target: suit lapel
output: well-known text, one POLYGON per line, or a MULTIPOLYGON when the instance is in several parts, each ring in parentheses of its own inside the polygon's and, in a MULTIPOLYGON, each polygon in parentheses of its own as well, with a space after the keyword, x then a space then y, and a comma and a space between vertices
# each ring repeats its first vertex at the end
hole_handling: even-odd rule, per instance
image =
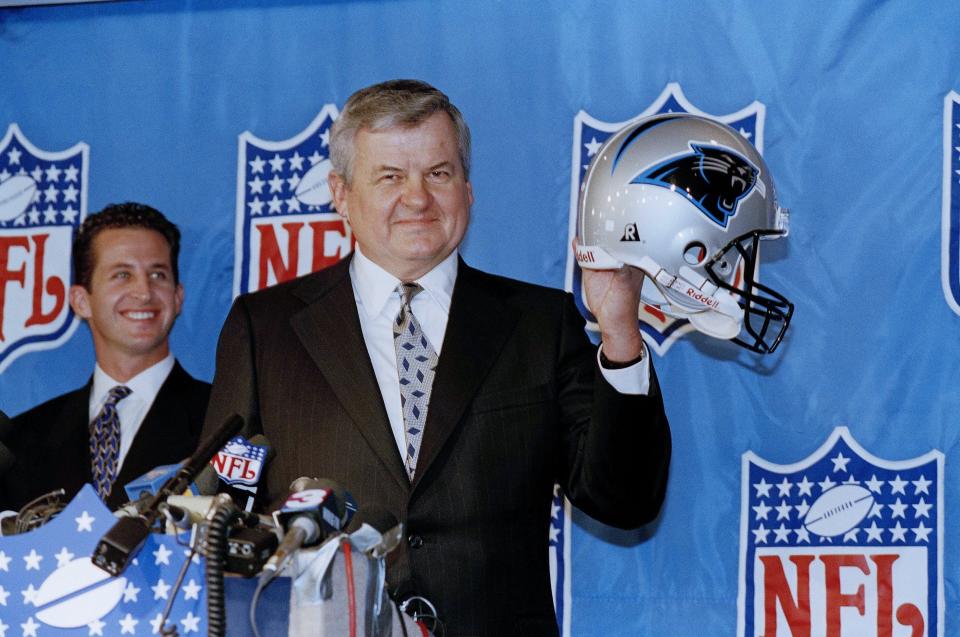
POLYGON ((329 268, 322 277, 306 278, 295 293, 307 303, 306 307, 291 317, 291 324, 299 339, 370 446, 378 456, 390 475, 404 488, 410 487, 388 420, 380 391, 363 337, 349 272, 349 258, 329 268))
POLYGON ((452 433, 458 427, 464 412, 490 370, 515 326, 517 319, 516 312, 506 306, 481 283, 482 274, 467 266, 461 259, 451 304, 450 313, 433 387, 413 484, 415 488, 452 433))
POLYGON ((136 433, 114 485, 121 488, 126 484, 154 467, 156 458, 169 457, 176 457, 178 450, 191 446, 187 442, 190 438, 188 419, 182 399, 184 395, 180 388, 187 374, 176 361, 174 367, 162 385, 149 410, 136 433))

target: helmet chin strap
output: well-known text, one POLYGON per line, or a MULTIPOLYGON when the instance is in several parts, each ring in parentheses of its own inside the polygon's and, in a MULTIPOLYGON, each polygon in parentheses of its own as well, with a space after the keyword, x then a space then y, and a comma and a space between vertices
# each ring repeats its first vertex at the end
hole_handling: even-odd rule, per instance
POLYGON ((741 321, 716 312, 708 311, 688 315, 687 317, 691 324, 699 331, 709 336, 720 339, 729 340, 738 336, 741 330, 741 321))
POLYGON ((743 310, 737 302, 734 296, 723 290, 687 266, 682 266, 676 277, 662 268, 650 256, 643 256, 637 265, 648 274, 664 297, 670 308, 659 308, 672 316, 688 320, 699 331, 715 338, 728 340, 734 338, 740 333, 743 319, 743 310))
MULTIPOLYGON (((698 331, 715 338, 729 340, 740 335, 743 318, 743 310, 733 296, 687 266, 682 266, 676 277, 666 271, 647 254, 633 265, 644 271, 664 300, 642 298, 643 302, 675 318, 688 320, 698 331)), ((577 259, 583 269, 612 269, 623 267, 623 263, 611 257, 604 249, 594 246, 578 246, 577 259)))

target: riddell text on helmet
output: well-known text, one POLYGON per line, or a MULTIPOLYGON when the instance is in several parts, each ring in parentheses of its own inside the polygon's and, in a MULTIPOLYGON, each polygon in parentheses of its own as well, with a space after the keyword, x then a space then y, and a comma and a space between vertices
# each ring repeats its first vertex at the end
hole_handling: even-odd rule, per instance
POLYGON ((716 308, 719 306, 719 302, 715 299, 706 295, 699 290, 693 287, 688 287, 686 291, 687 296, 711 308, 716 308))
POLYGON ((595 261, 592 251, 578 249, 576 255, 578 262, 594 263, 595 261))

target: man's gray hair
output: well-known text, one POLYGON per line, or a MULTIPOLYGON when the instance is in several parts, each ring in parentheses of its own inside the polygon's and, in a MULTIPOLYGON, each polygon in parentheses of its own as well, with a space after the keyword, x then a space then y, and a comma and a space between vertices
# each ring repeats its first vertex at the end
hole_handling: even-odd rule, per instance
POLYGON ((429 84, 418 80, 397 79, 377 84, 358 90, 347 101, 342 112, 331 127, 330 146, 330 157, 333 168, 350 185, 352 178, 352 164, 355 150, 354 142, 357 131, 362 129, 377 131, 395 127, 415 127, 436 113, 444 112, 452 119, 457 139, 458 152, 465 178, 469 181, 471 146, 470 131, 462 115, 445 94, 429 84))

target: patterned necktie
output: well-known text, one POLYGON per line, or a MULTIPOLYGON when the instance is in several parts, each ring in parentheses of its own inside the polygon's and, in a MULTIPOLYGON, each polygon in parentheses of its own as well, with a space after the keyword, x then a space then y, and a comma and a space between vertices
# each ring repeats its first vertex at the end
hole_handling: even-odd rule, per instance
POLYGON ((413 297, 424 288, 414 283, 403 283, 396 288, 401 298, 401 307, 393 326, 394 342, 397 361, 406 446, 405 465, 409 479, 413 480, 430 398, 430 394, 438 359, 437 355, 425 336, 419 323, 412 312, 410 304, 413 297))
POLYGON ((90 449, 92 468, 93 484, 99 496, 104 500, 109 495, 113 483, 116 477, 120 446, 120 425, 117 409, 117 403, 129 395, 131 391, 128 387, 120 385, 112 388, 109 392, 106 400, 98 414, 91 424, 90 449))

